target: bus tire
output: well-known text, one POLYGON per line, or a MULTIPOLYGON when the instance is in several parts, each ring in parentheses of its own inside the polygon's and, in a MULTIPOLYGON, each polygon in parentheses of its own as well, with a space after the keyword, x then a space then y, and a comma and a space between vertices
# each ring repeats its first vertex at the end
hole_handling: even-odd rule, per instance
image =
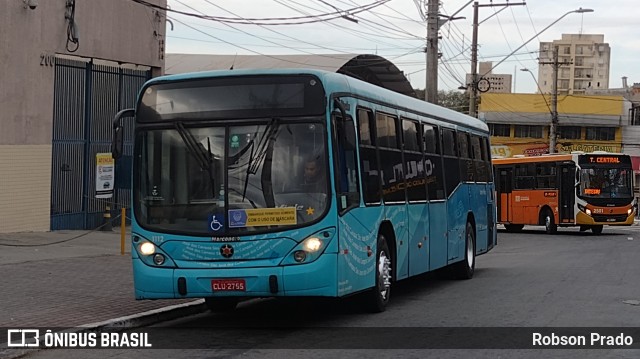
POLYGON ((475 269, 475 231, 473 226, 471 222, 467 222, 465 232, 465 253, 464 260, 455 264, 454 271, 454 276, 459 279, 470 279, 473 277, 475 269))
POLYGON ((366 302, 369 310, 374 313, 384 312, 390 299, 392 279, 392 275, 391 273, 393 266, 392 258, 386 238, 383 234, 378 234, 376 254, 375 275, 375 286, 367 293, 366 302))
POLYGON ((603 229, 603 225, 596 225, 591 227, 592 233, 596 234, 598 235, 602 233, 603 229))
POLYGON ((555 223, 555 221, 553 213, 548 209, 546 209, 543 214, 543 219, 545 228, 545 232, 548 234, 555 234, 557 231, 557 226, 555 223))
POLYGON ((218 313, 234 311, 240 299, 233 297, 206 297, 205 300, 205 304, 210 312, 218 313))

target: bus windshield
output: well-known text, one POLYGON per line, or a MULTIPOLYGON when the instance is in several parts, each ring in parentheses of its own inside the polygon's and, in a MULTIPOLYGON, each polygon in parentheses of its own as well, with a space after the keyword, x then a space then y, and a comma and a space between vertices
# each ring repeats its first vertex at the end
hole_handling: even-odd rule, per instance
POLYGON ((632 173, 630 169, 623 168, 601 167, 595 168, 582 168, 580 171, 580 192, 582 197, 589 198, 609 199, 610 198, 632 198, 632 192, 631 183, 632 177, 632 173))
POLYGON ((273 118, 262 122, 225 126, 187 126, 178 121, 174 128, 150 130, 138 133, 136 155, 137 162, 134 188, 136 219, 145 227, 158 231, 208 236, 236 236, 290 228, 310 223, 320 218, 328 206, 328 181, 326 159, 326 130, 320 121, 294 122, 273 118))

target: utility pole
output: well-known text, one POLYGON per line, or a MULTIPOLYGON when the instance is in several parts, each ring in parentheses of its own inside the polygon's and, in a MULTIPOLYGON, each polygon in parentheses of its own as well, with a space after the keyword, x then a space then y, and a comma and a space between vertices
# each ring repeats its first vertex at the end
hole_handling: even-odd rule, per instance
POLYGON ((541 65, 549 64, 553 66, 552 77, 551 111, 551 121, 549 133, 549 153, 556 153, 557 138, 558 116, 557 106, 558 98, 558 70, 560 66, 572 63, 570 62, 564 62, 560 63, 558 59, 558 54, 559 50, 558 46, 554 46, 553 53, 553 60, 550 62, 540 62, 541 65))
POLYGON ((477 117, 477 108, 478 86, 478 82, 482 79, 478 79, 477 66, 478 31, 478 8, 481 7, 504 6, 504 7, 518 5, 526 5, 526 3, 508 3, 495 4, 493 3, 480 5, 476 0, 473 5, 474 9, 473 28, 471 50, 471 82, 467 87, 470 92, 469 111, 469 115, 473 117, 477 117))
POLYGON ((427 10, 427 43, 425 48, 426 56, 426 74, 425 101, 430 103, 437 104, 438 80, 438 36, 439 26, 438 22, 439 4, 439 0, 429 0, 427 10))
POLYGON ((557 136, 558 114, 557 108, 558 92, 558 53, 559 49, 558 46, 555 46, 553 52, 553 74, 551 106, 552 107, 550 132, 550 136, 549 153, 556 153, 557 136))
POLYGON ((477 103, 477 58, 478 34, 478 9, 479 5, 478 2, 474 2, 473 6, 474 10, 473 23, 472 35, 471 54, 471 83, 468 88, 470 92, 469 107, 469 116, 473 117, 477 117, 476 111, 477 103))

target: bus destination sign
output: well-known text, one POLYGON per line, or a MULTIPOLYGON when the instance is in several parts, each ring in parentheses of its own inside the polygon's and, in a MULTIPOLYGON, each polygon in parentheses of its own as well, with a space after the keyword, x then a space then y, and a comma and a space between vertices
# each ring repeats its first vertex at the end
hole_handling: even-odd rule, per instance
POLYGON ((591 163, 612 164, 617 164, 621 163, 620 158, 616 156, 589 156, 588 162, 591 163))

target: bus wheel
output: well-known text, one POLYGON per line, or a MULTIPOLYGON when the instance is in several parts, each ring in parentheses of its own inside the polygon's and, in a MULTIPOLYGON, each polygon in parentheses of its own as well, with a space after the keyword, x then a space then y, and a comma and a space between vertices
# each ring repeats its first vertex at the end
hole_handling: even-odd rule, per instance
POLYGON ((456 278, 463 279, 470 279, 473 277, 475 269, 475 234, 473 226, 471 222, 467 222, 466 226, 465 235, 465 255, 464 260, 455 264, 454 270, 454 274, 456 278))
POLYGON ((389 301, 391 292, 392 274, 391 276, 392 266, 392 259, 386 239, 383 234, 379 234, 377 242, 376 261, 376 268, 375 285, 368 294, 366 300, 371 312, 377 313, 385 311, 387 305, 389 301))
POLYGON ((211 312, 218 313, 233 311, 236 307, 240 299, 233 297, 209 297, 205 299, 205 303, 207 307, 211 312))
POLYGON ((545 228, 545 232, 548 234, 552 234, 556 233, 557 229, 557 225, 555 223, 554 217, 552 212, 551 211, 547 209, 543 215, 545 228))
POLYGON ((595 225, 597 226, 592 226, 591 229, 594 234, 601 234, 603 230, 603 225, 595 225))
POLYGON ((519 224, 505 224, 505 229, 509 232, 518 232, 522 230, 524 226, 525 225, 519 224))

